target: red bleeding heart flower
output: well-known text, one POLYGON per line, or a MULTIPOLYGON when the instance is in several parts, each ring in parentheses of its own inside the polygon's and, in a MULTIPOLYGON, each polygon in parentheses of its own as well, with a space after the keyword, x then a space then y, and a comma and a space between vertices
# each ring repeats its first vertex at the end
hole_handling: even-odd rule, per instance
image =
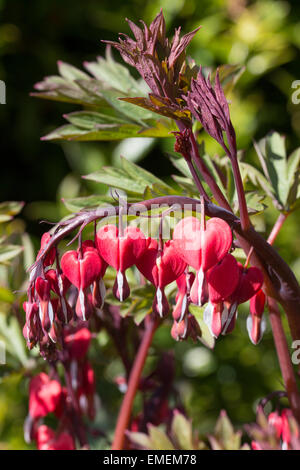
POLYGON ((184 261, 198 271, 196 277, 192 296, 195 297, 195 290, 197 284, 197 291, 198 305, 202 305, 203 300, 203 295, 202 291, 205 279, 205 273, 211 268, 220 262, 228 252, 232 243, 232 233, 228 224, 221 219, 217 218, 212 218, 206 223, 206 227, 202 225, 200 220, 194 217, 188 217, 181 220, 174 229, 173 238, 175 248, 184 261))
POLYGON ((75 250, 68 251, 61 257, 61 267, 65 275, 72 284, 76 286, 78 290, 84 290, 91 285, 100 274, 102 269, 102 264, 101 259, 96 249, 91 247, 82 245, 82 257, 79 250, 75 251, 75 250))
POLYGON ((46 272, 45 276, 46 280, 48 280, 50 284, 50 289, 59 296, 61 295, 65 295, 71 284, 68 278, 62 273, 58 273, 56 269, 50 269, 46 272))
POLYGON ((199 325, 197 321, 194 316, 188 313, 180 322, 174 321, 171 331, 171 336, 177 341, 183 340, 191 337, 195 341, 201 337, 202 333, 199 325))
POLYGON ((299 429, 291 410, 286 408, 281 411, 280 415, 277 410, 269 414, 268 419, 268 423, 275 429, 277 439, 281 438, 282 446, 282 450, 288 450, 292 440, 292 438, 299 438, 299 429))
POLYGON ((62 393, 62 388, 60 384, 57 380, 53 380, 46 374, 42 372, 36 376, 31 379, 29 389, 29 413, 31 417, 35 419, 40 418, 45 416, 49 413, 54 412, 59 403, 61 399, 62 393))
POLYGON ((250 300, 250 314, 247 319, 247 328, 251 342, 255 345, 259 343, 262 337, 265 330, 266 326, 263 316, 264 309, 266 297, 263 291, 260 289, 250 300))
POLYGON ((69 353, 70 358, 77 360, 84 358, 88 350, 91 341, 92 335, 88 328, 81 328, 77 331, 73 332, 66 332, 64 338, 64 345, 69 353))
POLYGON ((97 250, 88 244, 83 243, 81 250, 74 251, 74 250, 66 252, 61 259, 61 267, 63 272, 72 284, 76 286, 79 291, 77 303, 76 312, 84 321, 88 319, 93 309, 87 290, 90 285, 97 280, 103 271, 103 261, 100 257, 97 250))
POLYGON ((207 278, 209 302, 204 313, 204 319, 210 330, 215 337, 219 336, 225 323, 228 319, 228 311, 224 302, 235 290, 239 282, 240 274, 239 266, 236 260, 232 255, 227 253, 221 262, 208 271, 207 278))
POLYGON ((220 218, 212 218, 207 221, 205 230, 201 230, 201 224, 200 220, 194 217, 186 217, 179 222, 174 229, 173 236, 174 246, 176 250, 185 262, 197 270, 201 269, 205 272, 222 260, 231 247, 232 241, 232 233, 228 224, 220 218))
POLYGON ((228 309, 228 319, 222 331, 222 334, 226 334, 232 331, 235 325, 236 318, 237 314, 237 309, 238 305, 247 301, 253 297, 261 288, 263 284, 264 280, 262 272, 259 268, 254 267, 246 268, 240 263, 238 263, 240 273, 239 276, 239 282, 235 291, 231 295, 225 302, 228 309))
POLYGON ((268 417, 268 423, 274 428, 276 432, 276 437, 279 439, 281 437, 282 431, 282 418, 278 412, 276 410, 275 412, 271 412, 268 417))
POLYGON ((148 241, 142 231, 136 227, 126 227, 122 235, 119 232, 118 228, 114 225, 107 225, 100 228, 97 233, 96 242, 99 253, 104 260, 117 271, 117 275, 113 290, 114 295, 121 301, 125 300, 129 296, 130 292, 129 286, 126 279, 125 272, 131 266, 135 265, 148 246, 148 241))
POLYGON ((26 321, 23 330, 23 335, 27 342, 27 346, 31 349, 35 346, 38 341, 40 330, 39 307, 37 303, 28 301, 23 303, 23 308, 26 314, 26 321))
POLYGON ((255 295, 261 288, 264 280, 262 272, 259 268, 255 267, 246 268, 240 263, 238 263, 240 271, 240 279, 236 291, 232 294, 231 298, 235 300, 240 304, 245 302, 255 295))
POLYGON ((51 428, 45 425, 41 425, 38 429, 36 435, 36 439, 38 450, 75 450, 75 446, 73 438, 68 432, 61 432, 60 434, 56 434, 51 428))
POLYGON ((40 321, 44 332, 49 332, 52 326, 54 319, 54 312, 52 304, 50 300, 50 284, 48 280, 41 277, 38 277, 35 282, 35 290, 39 300, 39 311, 40 321))
POLYGON ((95 392, 96 388, 95 381, 95 374, 93 369, 91 365, 87 360, 81 368, 80 375, 80 381, 77 392, 79 403, 82 413, 88 415, 90 419, 94 419, 95 415, 95 392))
POLYGON ((184 271, 186 267, 186 263, 183 261, 174 248, 174 245, 172 241, 167 241, 161 251, 159 248, 158 242, 154 239, 151 239, 149 247, 139 259, 136 264, 137 267, 140 271, 156 288, 156 293, 153 304, 153 311, 161 316, 167 314, 169 310, 168 302, 164 293, 164 287, 177 279, 184 271))
POLYGON ((195 278, 194 274, 190 272, 186 273, 183 273, 176 281, 178 287, 178 291, 176 297, 176 304, 174 308, 172 313, 173 319, 177 322, 181 322, 186 314, 187 314, 189 301, 188 297, 190 292, 190 290, 195 278))
POLYGON ((52 269, 46 272, 45 276, 46 280, 50 283, 50 289, 58 295, 60 301, 60 305, 63 315, 63 320, 66 324, 72 319, 73 313, 71 308, 66 298, 66 293, 69 288, 71 284, 68 278, 62 273, 56 270, 52 269))

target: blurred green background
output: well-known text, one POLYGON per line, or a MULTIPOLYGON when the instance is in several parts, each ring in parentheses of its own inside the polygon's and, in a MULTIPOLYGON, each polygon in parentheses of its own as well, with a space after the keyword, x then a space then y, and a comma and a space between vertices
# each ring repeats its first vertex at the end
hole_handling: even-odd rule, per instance
MULTIPOLYGON (((202 24, 202 28, 189 47, 189 53, 197 63, 213 67, 225 63, 245 65, 245 72, 236 87, 231 106, 232 119, 237 131, 239 148, 245 148, 249 159, 256 162, 251 140, 262 138, 271 128, 286 135, 288 152, 299 146, 300 130, 300 106, 292 103, 292 82, 300 78, 300 3, 296 1, 196 0, 167 0, 146 2, 139 0, 88 0, 81 2, 54 0, 39 2, 31 0, 0 0, 0 79, 6 83, 7 103, 0 106, 2 173, 0 189, 0 200, 22 200, 26 203, 21 215, 6 228, 8 234, 28 232, 36 248, 38 236, 46 229, 38 224, 39 219, 58 220, 67 213, 60 201, 61 197, 73 197, 106 190, 101 185, 81 180, 81 176, 96 170, 108 163, 118 164, 120 153, 163 178, 176 171, 162 154, 173 147, 173 139, 134 141, 130 140, 120 143, 66 143, 62 145, 39 141, 41 136, 63 123, 62 113, 72 112, 73 106, 35 99, 29 96, 35 82, 57 72, 56 62, 60 59, 81 68, 83 60, 91 60, 104 53, 103 39, 115 40, 120 31, 129 33, 125 16, 136 22, 141 18, 148 24, 163 7, 170 37, 180 24, 185 33, 202 24)), ((282 387, 278 365, 269 328, 263 342, 256 348, 249 342, 245 327, 246 306, 234 334, 218 341, 214 352, 190 343, 175 344, 169 334, 170 324, 160 329, 154 343, 153 356, 166 349, 175 349, 177 377, 177 387, 188 412, 199 430, 210 429, 221 408, 225 408, 235 425, 253 420, 256 401, 271 391, 282 387)), ((34 365, 24 348, 18 359, 8 352, 8 365, 0 368, 0 448, 23 448, 22 423, 27 411, 27 382, 23 378, 34 365)), ((99 423, 111 432, 121 397, 111 378, 111 370, 119 370, 120 366, 109 343, 104 337, 94 344, 94 355, 102 356, 97 372, 102 407, 99 423)), ((290 216, 276 243, 282 255, 300 277, 300 249, 299 216, 297 212, 290 216)), ((20 288, 25 278, 24 272, 16 281, 15 272, 19 267, 14 263, 1 272, 2 285, 10 291, 20 288)), ((268 232, 277 215, 271 207, 258 222, 262 232, 268 232)), ((1 301, 1 311, 10 315, 12 302, 1 301)), ((219 151, 210 140, 206 139, 208 152, 219 151)), ((26 252, 24 264, 30 259, 31 244, 26 252)))

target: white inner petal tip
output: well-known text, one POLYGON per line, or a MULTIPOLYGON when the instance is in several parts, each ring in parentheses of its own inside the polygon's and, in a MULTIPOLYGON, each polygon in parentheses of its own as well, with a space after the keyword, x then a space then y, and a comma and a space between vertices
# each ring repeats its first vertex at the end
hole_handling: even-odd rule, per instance
POLYGON ((163 313, 162 296, 162 292, 160 288, 161 287, 158 287, 156 293, 157 302, 158 306, 158 312, 161 318, 163 317, 163 313))
POLYGON ((202 268, 198 271, 197 275, 198 281, 198 305, 201 306, 202 304, 202 294, 204 278, 204 273, 202 269, 202 268))
POLYGON ((211 335, 215 337, 215 336, 212 331, 212 321, 213 307, 212 303, 209 302, 206 307, 203 314, 203 320, 204 322, 207 326, 211 335))
POLYGON ((235 302, 231 307, 229 311, 228 317, 222 332, 222 335, 225 335, 229 327, 234 315, 235 315, 237 307, 237 303, 235 302))
POLYGON ((80 288, 79 292, 79 296, 80 306, 82 314, 83 320, 86 321, 85 303, 85 298, 84 293, 80 288))
POLYGON ((48 305, 48 313, 51 326, 52 326, 54 319, 54 313, 52 305, 52 304, 49 300, 48 305))
POLYGON ((117 282, 119 295, 119 299, 122 303, 123 299, 123 288, 124 280, 123 273, 120 271, 118 271, 117 274, 117 282))
POLYGON ((185 294, 182 301, 181 308, 181 313, 179 321, 180 322, 182 321, 186 312, 187 304, 187 294, 185 294))

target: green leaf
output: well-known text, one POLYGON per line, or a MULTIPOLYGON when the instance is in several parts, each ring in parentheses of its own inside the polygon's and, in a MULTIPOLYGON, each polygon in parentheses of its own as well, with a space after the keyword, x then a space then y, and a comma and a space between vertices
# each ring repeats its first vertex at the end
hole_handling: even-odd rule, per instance
POLYGON ((190 197, 199 196, 199 193, 192 179, 183 177, 176 175, 172 175, 172 178, 183 190, 188 191, 190 197))
POLYGON ((167 118, 175 120, 184 120, 189 123, 191 119, 191 115, 190 111, 179 108, 180 107, 174 109, 169 103, 168 101, 160 97, 156 97, 149 95, 150 99, 143 97, 131 97, 121 98, 122 102, 124 102, 135 105, 137 108, 141 108, 151 112, 151 114, 159 114, 167 118))
POLYGON ((291 154, 288 160, 287 166, 287 170, 289 186, 289 192, 287 200, 287 205, 286 209, 290 212, 297 209, 297 200, 300 196, 300 170, 299 166, 300 160, 300 147, 291 154))
POLYGON ((248 163, 243 162, 239 162, 239 165, 241 170, 242 178, 244 182, 248 180, 255 186, 259 186, 265 191, 267 195, 273 198, 272 186, 271 185, 264 175, 257 169, 255 167, 248 163))
POLYGON ((142 196, 143 192, 143 188, 140 187, 140 185, 135 183, 126 172, 119 168, 106 167, 102 167, 102 169, 94 173, 84 176, 85 179, 105 184, 112 187, 124 190, 127 194, 131 195, 142 196))
POLYGON ((174 156, 170 153, 168 155, 172 163, 176 169, 186 177, 189 178, 191 178, 191 173, 188 166, 187 162, 185 161, 183 157, 178 157, 178 155, 174 156))
POLYGON ((104 125, 128 124, 132 124, 127 120, 94 111, 78 111, 76 112, 70 113, 64 116, 71 124, 82 129, 93 130, 97 130, 103 128, 104 125))
MULTIPOLYGON (((31 96, 49 100, 77 104, 87 106, 98 106, 102 108, 106 103, 102 96, 98 95, 87 89, 85 89, 76 82, 57 76, 50 76, 45 78, 42 82, 37 83, 35 86, 36 91, 31 94, 31 96)), ((91 84, 92 80, 79 81, 89 83, 90 87, 92 88, 91 84)))
POLYGON ((176 191, 161 180, 147 171, 141 168, 134 163, 127 160, 123 157, 121 157, 122 168, 108 167, 104 167, 99 171, 88 175, 83 178, 102 183, 112 187, 124 190, 127 194, 127 196, 134 196, 137 198, 144 199, 144 194, 148 187, 152 198, 153 194, 176 194, 176 191))
POLYGON ((74 141, 107 141, 118 140, 133 137, 139 137, 140 126, 133 124, 106 124, 98 125, 97 129, 83 129, 71 124, 61 126, 61 127, 51 132, 42 138, 44 141, 59 141, 63 140, 74 141))
POLYGON ((15 245, 0 245, 0 264, 5 264, 13 258, 20 254, 23 250, 23 247, 15 245))
POLYGON ((289 186, 291 187, 293 183, 295 177, 295 173, 299 172, 300 156, 300 148, 297 148, 289 157, 287 163, 287 174, 289 186))
POLYGON ((193 441, 193 435, 191 422, 182 414, 177 411, 172 421, 171 430, 172 435, 176 441, 178 449, 187 450, 191 450, 194 448, 193 441))
POLYGON ((258 156, 266 179, 268 183, 264 189, 264 181, 259 177, 263 181, 259 183, 265 191, 269 194, 271 190, 271 197, 276 208, 281 211, 289 211, 289 206, 296 197, 297 187, 297 183, 296 179, 298 174, 299 158, 297 151, 290 158, 287 162, 285 143, 285 138, 276 132, 272 132, 259 142, 254 144, 258 156))
POLYGON ((57 63, 59 72, 62 77, 69 81, 73 81, 83 79, 87 79, 90 77, 86 73, 75 67, 74 66, 62 61, 58 61, 57 63))
MULTIPOLYGON (((240 65, 235 65, 225 64, 218 67, 219 76, 222 86, 225 95, 228 95, 232 90, 239 79, 244 72, 245 71, 245 67, 240 65)), ((215 78, 216 70, 212 75, 213 80, 215 78)))
POLYGON ((4 340, 6 350, 15 358, 17 358, 22 365, 26 367, 27 361, 27 356, 25 348, 25 342, 19 325, 17 321, 14 317, 9 317, 9 320, 4 313, 0 313, 0 339, 4 340))
POLYGON ((0 286, 0 301, 3 302, 9 303, 13 303, 14 299, 14 296, 12 292, 8 289, 4 287, 0 286))
POLYGON ((0 223, 5 222, 10 220, 21 211, 24 205, 24 202, 12 201, 7 201, 9 202, 4 202, 0 203, 0 223))
POLYGON ((169 186, 160 179, 151 173, 132 162, 121 156, 122 167, 127 174, 138 184, 144 188, 156 184, 167 191, 173 188, 169 186))
POLYGON ((299 209, 300 207, 300 198, 298 198, 293 202, 295 203, 291 204, 290 209, 290 211, 294 211, 299 209))
POLYGON ((152 442, 150 438, 147 434, 139 432, 127 432, 127 435, 131 442, 136 445, 144 449, 148 450, 152 449, 152 442))
POLYGON ((24 232, 21 236, 22 245, 24 249, 23 254, 23 265, 25 270, 34 263, 36 255, 36 253, 34 247, 28 234, 24 232))
POLYGON ((155 114, 149 110, 144 109, 136 107, 132 102, 133 98, 128 97, 120 92, 113 90, 106 90, 101 93, 104 99, 114 108, 120 113, 129 118, 133 121, 139 123, 142 127, 144 124, 144 120, 156 118, 155 114))
POLYGON ((149 436, 151 440, 151 449, 156 450, 174 450, 174 447, 172 443, 167 436, 165 432, 164 432, 160 429, 150 424, 149 423, 148 428, 149 436))
POLYGON ((113 199, 111 197, 103 195, 94 195, 92 196, 82 197, 63 199, 62 200, 63 203, 69 211, 74 212, 78 212, 84 209, 94 208, 103 206, 114 203, 113 199))
POLYGON ((286 202, 288 194, 289 186, 287 176, 287 166, 285 144, 285 138, 275 132, 267 136, 265 145, 266 157, 266 163, 268 171, 269 176, 272 184, 273 189, 278 201, 284 206, 286 202))
POLYGON ((130 93, 139 94, 143 92, 137 81, 131 76, 127 68, 123 65, 119 63, 114 60, 110 50, 107 48, 105 60, 103 57, 98 57, 96 62, 85 62, 84 65, 87 70, 98 80, 108 85, 108 86, 124 93, 130 93))
POLYGON ((222 410, 216 424, 215 430, 214 434, 216 439, 221 443, 223 449, 228 450, 239 450, 241 443, 241 432, 235 432, 233 427, 227 415, 226 411, 222 410))
POLYGON ((194 315, 200 327, 202 334, 200 338, 199 336, 199 339, 204 345, 210 349, 213 349, 215 345, 215 339, 211 334, 208 327, 207 326, 203 319, 203 317, 204 307, 201 307, 191 304, 189 306, 189 312, 194 315))
MULTIPOLYGON (((249 191, 245 193, 245 196, 249 215, 256 215, 262 213, 267 207, 268 206, 264 203, 266 196, 263 194, 261 194, 256 191, 249 191)), ((239 214, 239 207, 238 200, 236 200, 232 203, 233 207, 233 211, 237 214, 239 214)))

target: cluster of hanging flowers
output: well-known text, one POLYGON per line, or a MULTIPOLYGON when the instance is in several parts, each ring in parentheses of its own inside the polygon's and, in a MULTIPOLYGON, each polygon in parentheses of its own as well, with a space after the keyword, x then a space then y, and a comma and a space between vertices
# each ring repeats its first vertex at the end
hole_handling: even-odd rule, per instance
POLYGON ((74 450, 76 441, 85 430, 81 417, 86 416, 93 421, 95 415, 96 402, 95 397, 95 378, 93 369, 86 356, 92 337, 90 331, 79 322, 78 327, 64 326, 62 340, 64 347, 59 353, 59 359, 65 369, 65 384, 63 384, 59 375, 54 367, 50 368, 49 374, 42 372, 32 378, 29 385, 29 408, 28 415, 25 421, 24 430, 25 439, 28 444, 35 440, 38 450, 74 450), (44 419, 49 416, 55 417, 58 424, 56 430, 44 423, 44 419))
MULTIPOLYGON (((103 278, 109 265, 117 272, 112 294, 121 302, 129 297, 130 289, 126 276, 126 270, 133 266, 156 288, 152 308, 153 314, 163 318, 170 310, 169 302, 165 294, 165 287, 176 280, 178 288, 173 314, 172 336, 178 341, 190 337, 195 340, 201 335, 199 324, 189 310, 190 303, 205 307, 204 320, 213 336, 230 333, 234 329, 238 306, 250 299, 250 313, 247 324, 250 339, 255 345, 259 342, 264 330, 263 312, 265 301, 262 272, 258 268, 245 266, 238 262, 232 254, 233 243, 231 227, 222 219, 214 216, 206 224, 204 211, 199 219, 195 217, 184 217, 175 227, 172 239, 164 242, 161 233, 158 240, 146 237, 139 228, 130 226, 123 229, 122 218, 119 211, 119 226, 105 225, 95 232, 94 240, 81 241, 81 231, 88 222, 84 220, 84 214, 77 214, 82 221, 82 227, 79 232, 79 245, 77 250, 66 251, 60 259, 57 249, 57 242, 51 244, 51 236, 48 232, 42 237, 41 246, 31 277, 27 301, 24 306, 26 317, 24 335, 30 348, 39 343, 41 354, 48 357, 56 352, 53 344, 61 342, 61 331, 63 325, 77 319, 87 322, 97 309, 102 309, 105 301, 105 287, 103 278), (56 268, 52 268, 55 260, 56 268)), ((180 38, 180 28, 176 30, 172 43, 166 36, 165 21, 161 10, 149 27, 143 24, 143 30, 129 20, 129 24, 135 39, 120 34, 119 42, 107 42, 120 52, 125 62, 136 68, 151 90, 148 99, 130 98, 126 100, 174 119, 178 125, 180 132, 175 133, 176 139, 175 150, 183 155, 194 175, 192 156, 197 150, 191 131, 192 117, 201 122, 202 126, 222 147, 231 160, 235 169, 237 165, 235 132, 230 119, 229 109, 217 72, 214 89, 209 79, 204 77, 200 68, 186 63, 186 48, 199 28, 180 38)), ((244 209, 241 213, 241 223, 245 225, 245 201, 238 190, 240 206, 244 209)), ((201 197, 209 201, 200 181, 198 181, 201 197)), ((73 225, 71 220, 64 223, 73 225)))
MULTIPOLYGON (((176 280, 178 289, 172 314, 173 322, 171 333, 174 339, 183 340, 189 337, 195 340, 201 335, 200 327, 194 316, 189 311, 189 304, 206 305, 204 312, 204 320, 213 336, 230 333, 234 328, 237 316, 238 305, 250 299, 250 315, 247 321, 247 326, 251 340, 255 345, 260 341, 264 328, 262 317, 265 301, 265 295, 262 290, 263 280, 262 272, 257 267, 246 267, 239 263, 232 254, 232 231, 228 224, 222 219, 214 217, 205 222, 205 216, 201 213, 201 219, 194 217, 185 217, 175 226, 171 240, 147 238, 138 227, 129 226, 123 229, 122 224, 122 217, 119 217, 119 227, 111 224, 102 226, 95 234, 94 240, 80 241, 78 249, 65 252, 59 260, 57 247, 52 247, 32 274, 28 294, 28 301, 24 303, 26 318, 24 333, 29 349, 39 343, 42 355, 48 355, 53 349, 50 344, 61 343, 64 326, 72 320, 88 321, 97 309, 103 309, 106 291, 103 279, 108 265, 115 269, 116 276, 112 291, 115 297, 121 302, 130 297, 130 289, 126 276, 126 270, 135 265, 141 275, 156 287, 152 307, 153 315, 163 318, 167 316, 170 310, 169 302, 165 294, 165 287, 176 280), (55 270, 50 266, 56 261, 55 270)), ((47 233, 42 236, 40 256, 46 243, 50 241, 51 235, 47 233)))
POLYGON ((299 449, 299 439, 300 435, 299 431, 299 427, 290 409, 284 408, 281 410, 276 410, 272 412, 266 417, 261 412, 258 414, 260 422, 260 426, 256 425, 248 426, 248 430, 255 439, 251 441, 251 450, 292 450, 299 449))

